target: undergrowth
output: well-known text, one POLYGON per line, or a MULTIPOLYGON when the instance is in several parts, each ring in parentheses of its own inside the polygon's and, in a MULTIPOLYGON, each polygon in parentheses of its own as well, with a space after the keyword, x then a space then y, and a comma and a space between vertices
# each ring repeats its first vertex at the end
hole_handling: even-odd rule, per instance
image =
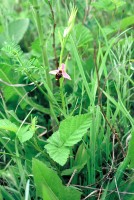
POLYGON ((133 111, 134 107, 133 102, 133 65, 134 61, 133 40, 133 30, 134 20, 133 9, 134 5, 131 1, 115 0, 84 1, 48 0, 7 1, 3 0, 0 6, 0 111, 0 199, 11 200, 30 200, 34 199, 53 200, 84 200, 88 199, 97 200, 133 200, 134 190, 134 152, 133 111))

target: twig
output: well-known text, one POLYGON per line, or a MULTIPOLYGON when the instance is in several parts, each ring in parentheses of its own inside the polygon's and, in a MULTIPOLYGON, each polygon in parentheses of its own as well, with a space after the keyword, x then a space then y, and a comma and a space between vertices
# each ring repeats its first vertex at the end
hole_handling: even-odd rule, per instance
MULTIPOLYGON (((89 14, 90 8, 90 6, 88 4, 88 0, 84 0, 86 1, 85 13, 84 14, 83 23, 84 25, 89 14)), ((90 0, 90 4, 91 2, 91 0, 90 0)))
POLYGON ((99 192, 97 200, 101 200, 100 199, 102 193, 103 187, 101 186, 99 190, 99 192))
POLYGON ((52 44, 54 53, 55 60, 55 64, 58 69, 59 63, 58 62, 56 50, 55 39, 55 35, 56 23, 55 18, 54 11, 51 4, 50 0, 48 0, 48 2, 50 9, 53 21, 53 34, 52 32, 53 40, 53 46, 52 44))
POLYGON ((40 138, 45 135, 47 134, 47 130, 43 131, 38 137, 40 138))
POLYGON ((89 15, 89 13, 90 13, 92 8, 91 3, 96 1, 94 0, 90 0, 90 3, 88 3, 88 0, 84 0, 86 1, 85 14, 84 12, 83 24, 85 24, 89 15), (88 5, 89 4, 91 5, 88 5))
POLYGON ((33 83, 27 84, 12 84, 5 81, 1 79, 0 78, 0 82, 8 86, 15 87, 23 87, 28 86, 36 84, 32 82, 33 83))
POLYGON ((98 190, 96 190, 92 192, 87 196, 83 199, 81 200, 85 200, 92 196, 94 194, 98 192, 98 190))
POLYGON ((98 104, 100 107, 102 113, 105 119, 105 120, 110 128, 111 131, 115 137, 119 145, 122 152, 124 158, 126 156, 126 152, 125 154, 122 144, 120 140, 117 132, 114 127, 113 128, 109 121, 103 109, 102 102, 101 104, 101 99, 102 95, 100 85, 99 75, 98 68, 96 60, 97 57, 96 44, 94 44, 94 62, 96 71, 98 86, 97 85, 98 95, 98 104))
POLYGON ((67 184, 67 187, 70 186, 71 183, 73 178, 77 171, 76 169, 75 169, 72 175, 67 184))
MULTIPOLYGON (((112 190, 102 189, 103 191, 107 190, 109 192, 113 193, 113 192, 118 193, 119 192, 119 194, 128 195, 134 195, 134 192, 130 192, 122 191, 123 192, 119 191, 117 192, 117 190, 112 190)), ((98 188, 86 186, 84 186, 72 184, 70 185, 72 186, 85 189, 91 189, 96 191, 97 190, 98 192, 99 188, 98 188)))

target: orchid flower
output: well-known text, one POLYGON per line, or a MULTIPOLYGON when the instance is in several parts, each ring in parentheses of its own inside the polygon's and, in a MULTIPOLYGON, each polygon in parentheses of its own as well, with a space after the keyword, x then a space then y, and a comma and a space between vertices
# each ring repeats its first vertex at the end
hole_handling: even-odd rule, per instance
POLYGON ((62 77, 66 78, 67 79, 71 80, 71 77, 66 73, 65 68, 66 67, 64 63, 62 63, 60 67, 56 70, 53 70, 48 73, 55 75, 56 79, 57 80, 58 80, 62 77))

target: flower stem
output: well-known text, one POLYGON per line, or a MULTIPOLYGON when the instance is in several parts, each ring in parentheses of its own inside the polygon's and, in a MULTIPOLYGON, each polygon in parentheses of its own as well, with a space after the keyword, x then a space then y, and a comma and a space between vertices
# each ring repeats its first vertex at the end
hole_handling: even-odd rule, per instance
POLYGON ((60 92, 62 104, 63 112, 66 113, 65 101, 64 97, 63 84, 64 78, 60 78, 60 92))

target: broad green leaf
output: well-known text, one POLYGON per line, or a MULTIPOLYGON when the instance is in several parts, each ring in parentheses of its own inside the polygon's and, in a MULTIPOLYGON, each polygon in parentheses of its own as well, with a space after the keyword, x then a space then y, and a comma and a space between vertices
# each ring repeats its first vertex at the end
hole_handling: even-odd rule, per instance
POLYGON ((18 131, 17 135, 21 143, 23 143, 29 140, 33 137, 34 133, 34 132, 30 127, 30 125, 25 126, 21 127, 22 128, 18 131))
POLYGON ((56 198, 59 200, 70 200, 68 199, 78 200, 80 199, 81 193, 75 189, 70 187, 67 187, 62 184, 61 180, 55 171, 49 168, 42 162, 38 160, 34 159, 33 160, 32 165, 33 171, 33 175, 36 188, 37 195, 35 196, 39 196, 45 200, 47 200, 43 198, 44 194, 43 189, 44 191, 44 185, 46 189, 47 187, 47 197, 48 195, 48 194, 52 196, 54 200, 56 200, 56 198))
POLYGON ((24 35, 28 28, 29 23, 29 19, 27 18, 23 19, 19 19, 8 24, 8 28, 7 26, 8 32, 8 38, 7 35, 5 32, 5 31, 0 34, 0 47, 2 47, 4 43, 9 41, 9 39, 13 41, 15 41, 16 44, 18 44, 22 39, 24 35))
POLYGON ((133 25, 134 25, 134 15, 133 15, 129 17, 127 17, 123 19, 122 20, 120 25, 121 29, 126 29, 128 26, 133 25))
MULTIPOLYGON (((79 115, 71 117, 68 118, 62 121, 59 128, 59 131, 55 132, 47 141, 48 143, 45 147, 48 153, 51 158, 62 166, 66 163, 69 156, 70 150, 70 148, 69 147, 74 145, 79 142, 87 131, 87 130, 90 126, 91 122, 91 115, 87 114, 82 114, 84 115, 79 115)), ((85 163, 83 160, 82 167, 83 167, 85 163)), ((79 163, 75 164, 78 165, 79 165, 79 163)))
POLYGON ((8 120, 6 119, 0 119, 0 129, 7 130, 11 131, 16 133, 18 129, 18 127, 14 124, 8 120))
POLYGON ((53 133, 53 135, 46 141, 50 144, 45 145, 45 150, 46 148, 47 152, 51 158, 62 166, 65 164, 68 158, 70 152, 69 148, 63 146, 63 142, 61 140, 60 135, 58 130, 57 132, 53 133))
POLYGON ((79 115, 71 117, 68 118, 61 122, 59 129, 61 139, 64 143, 64 146, 68 147, 66 146, 72 146, 79 142, 87 131, 87 130, 90 126, 92 120, 91 115, 87 114, 82 114, 84 115, 79 115))
POLYGON ((43 197, 42 195, 43 199, 44 200, 58 200, 58 199, 55 195, 51 190, 50 188, 45 185, 44 184, 42 190, 43 194, 43 197))
POLYGON ((69 148, 63 146, 61 147, 56 146, 51 144, 47 144, 46 146, 45 144, 45 147, 47 151, 47 152, 51 158, 62 166, 66 163, 70 152, 69 148))
POLYGON ((56 131, 56 132, 52 134, 52 136, 47 139, 47 142, 55 146, 60 147, 63 145, 63 141, 61 140, 59 131, 56 131))
POLYGON ((27 19, 21 19, 11 22, 8 27, 9 34, 10 38, 16 42, 17 43, 21 42, 20 41, 23 37, 28 27, 29 23, 29 19, 25 18, 27 19))

